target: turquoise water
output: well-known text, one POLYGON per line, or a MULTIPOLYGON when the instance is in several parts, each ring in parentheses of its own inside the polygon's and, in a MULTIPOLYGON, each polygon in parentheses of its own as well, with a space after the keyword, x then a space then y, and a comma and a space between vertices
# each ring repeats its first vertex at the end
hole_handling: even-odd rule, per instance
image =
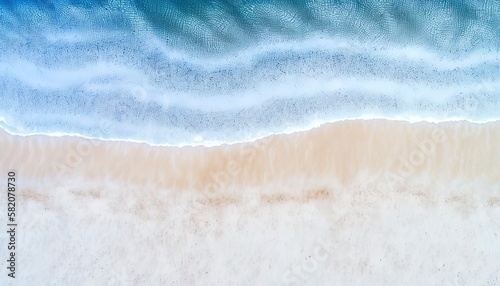
POLYGON ((500 113, 500 1, 131 1, 0 1, 0 126, 14 133, 77 134, 92 137, 145 141, 150 143, 178 145, 249 140, 269 134, 308 128, 320 123, 349 118, 393 118, 414 121, 422 120, 439 121, 458 119, 481 121, 498 120, 500 113))

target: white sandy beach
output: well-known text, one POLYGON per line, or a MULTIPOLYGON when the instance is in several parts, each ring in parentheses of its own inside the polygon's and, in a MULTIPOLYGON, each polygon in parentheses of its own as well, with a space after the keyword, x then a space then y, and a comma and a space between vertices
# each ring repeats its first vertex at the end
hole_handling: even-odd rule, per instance
MULTIPOLYGON (((500 282, 500 122, 477 124, 461 122, 450 122, 436 124, 381 120, 355 120, 328 124, 306 132, 273 136, 254 142, 214 147, 163 147, 137 143, 91 140, 77 137, 17 136, 0 131, 0 179, 7 181, 7 171, 13 170, 17 173, 18 263, 16 285, 346 285, 494 285, 500 282)), ((2 195, 0 201, 5 214, 6 196, 2 195)), ((0 247, 6 244, 6 237, 3 231, 0 247)))

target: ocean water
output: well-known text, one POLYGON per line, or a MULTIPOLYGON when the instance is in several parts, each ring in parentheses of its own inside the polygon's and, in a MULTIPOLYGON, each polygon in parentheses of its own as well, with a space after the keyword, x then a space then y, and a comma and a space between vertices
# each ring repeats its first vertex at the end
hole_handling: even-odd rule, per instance
POLYGON ((0 1, 0 126, 14 134, 74 134, 95 138, 129 140, 168 145, 214 144, 253 140, 267 135, 305 129, 327 122, 349 119, 389 118, 414 122, 424 120, 434 122, 461 119, 477 122, 498 120, 500 113, 500 1, 159 1, 114 1, 0 1))

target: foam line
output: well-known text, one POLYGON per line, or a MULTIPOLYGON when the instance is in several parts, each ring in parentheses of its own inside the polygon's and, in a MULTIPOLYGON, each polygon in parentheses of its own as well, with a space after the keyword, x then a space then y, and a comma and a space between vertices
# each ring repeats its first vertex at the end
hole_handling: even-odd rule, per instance
POLYGON ((99 121, 110 122, 105 138, 137 140, 157 144, 197 144, 200 137, 209 142, 239 142, 265 134, 279 134, 295 128, 302 129, 313 124, 349 119, 375 118, 446 121, 460 118, 476 123, 500 119, 500 41, 496 34, 500 16, 498 3, 437 1, 424 4, 410 1, 393 6, 377 2, 356 3, 277 2, 268 5, 258 2, 231 3, 215 1, 205 5, 189 1, 185 3, 138 1, 110 1, 104 4, 87 0, 85 5, 54 1, 52 8, 33 1, 1 5, 0 74, 0 113, 6 128, 20 134, 78 134, 98 138, 99 121), (189 35, 188 43, 178 38, 178 34, 189 35))

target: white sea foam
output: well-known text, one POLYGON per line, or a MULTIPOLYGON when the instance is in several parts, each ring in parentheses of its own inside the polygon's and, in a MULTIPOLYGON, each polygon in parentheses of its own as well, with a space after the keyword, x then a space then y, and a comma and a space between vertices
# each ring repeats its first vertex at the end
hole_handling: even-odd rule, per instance
POLYGON ((0 100, 0 115, 9 120, 2 123, 9 131, 21 134, 77 134, 97 138, 102 138, 94 130, 101 119, 112 123, 104 139, 135 140, 156 144, 187 145, 197 144, 212 145, 254 140, 268 135, 304 130, 322 123, 339 120, 381 118, 407 120, 413 122, 424 120, 430 121, 465 120, 476 122, 494 121, 499 119, 500 101, 500 52, 479 50, 464 54, 445 54, 419 46, 398 46, 380 42, 370 45, 352 40, 334 39, 317 35, 301 41, 279 41, 275 43, 251 47, 223 57, 198 57, 167 46, 158 37, 147 31, 130 41, 122 38, 116 33, 96 50, 93 44, 101 42, 91 36, 89 31, 83 29, 56 37, 46 34, 45 39, 38 39, 41 49, 13 56, 11 51, 0 57, 0 84, 7 93, 0 100), (126 48, 137 44, 139 39, 142 44, 141 49, 126 48), (87 51, 81 46, 86 44, 90 45, 87 51), (109 48, 109 52, 103 53, 102 48, 109 48), (118 42, 124 40, 125 46, 118 42))
POLYGON ((366 56, 373 56, 393 60, 407 61, 424 64, 442 70, 449 70, 472 67, 492 61, 500 61, 500 52, 483 49, 476 50, 466 54, 440 53, 418 45, 410 46, 396 46, 381 42, 367 43, 350 39, 338 38, 334 39, 324 35, 314 35, 302 40, 296 40, 276 41, 246 48, 237 51, 223 56, 198 56, 167 46, 155 34, 145 34, 143 38, 147 39, 149 49, 161 51, 164 57, 172 61, 187 63, 198 68, 210 71, 237 66, 250 68, 260 59, 270 54, 289 55, 318 51, 351 54, 358 54, 366 56))
POLYGON ((17 129, 6 123, 0 117, 0 128, 12 135, 21 136, 29 136, 42 135, 56 137, 66 137, 66 136, 83 138, 90 140, 100 140, 114 142, 120 142, 143 143, 152 146, 169 146, 173 147, 198 146, 211 147, 252 142, 271 136, 278 135, 287 135, 307 131, 318 128, 325 124, 337 122, 359 120, 388 120, 406 122, 413 124, 424 122, 438 124, 436 123, 457 122, 468 122, 476 124, 485 124, 499 122, 500 120, 496 118, 484 120, 472 121, 462 117, 455 117, 443 119, 439 119, 430 117, 406 116, 396 116, 391 118, 376 116, 365 115, 358 117, 348 117, 336 120, 326 121, 317 119, 305 124, 285 127, 281 132, 276 132, 261 130, 238 139, 218 140, 204 138, 202 135, 196 134, 189 136, 173 138, 167 143, 160 143, 146 139, 113 137, 106 134, 103 136, 91 136, 74 132, 31 132, 17 129))

